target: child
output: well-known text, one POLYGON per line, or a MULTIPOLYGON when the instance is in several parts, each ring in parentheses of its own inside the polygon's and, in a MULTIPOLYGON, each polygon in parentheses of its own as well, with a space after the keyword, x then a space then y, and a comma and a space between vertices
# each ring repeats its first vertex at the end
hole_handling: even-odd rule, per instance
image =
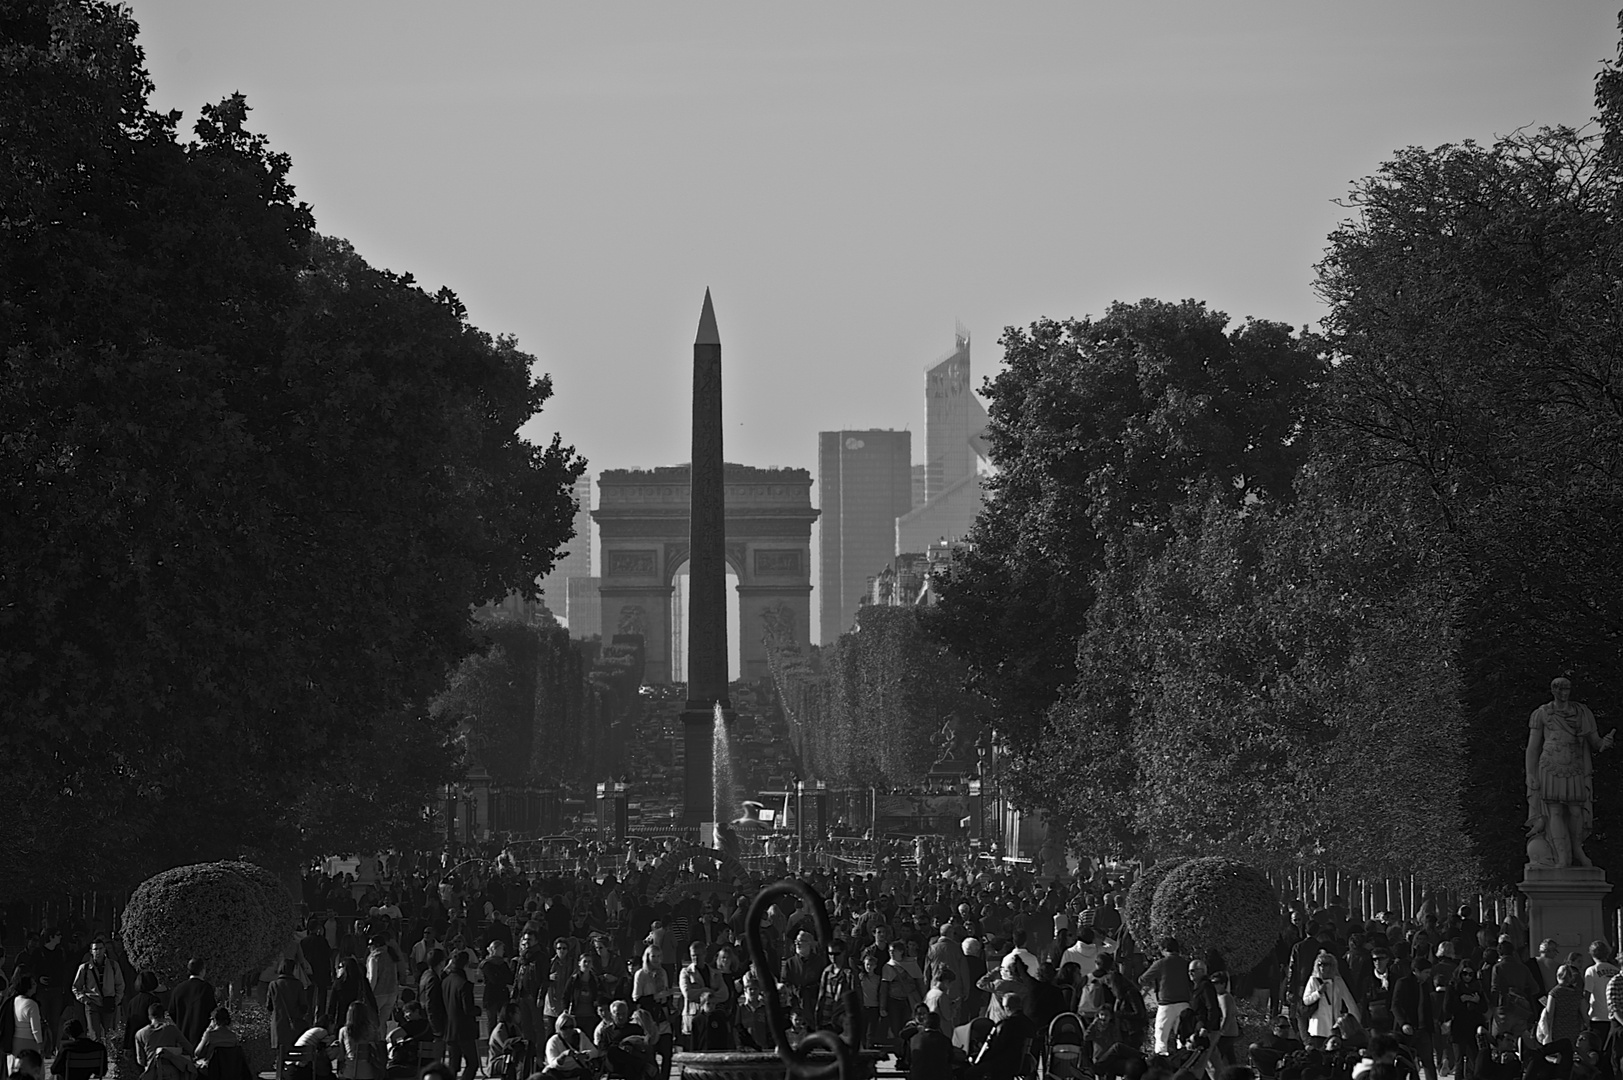
POLYGON ((1222 1019, 1222 1024, 1217 1043, 1217 1055, 1224 1065, 1236 1065, 1235 1048, 1240 1031, 1239 1001, 1231 991, 1229 974, 1224 970, 1211 974, 1211 981, 1218 996, 1222 1019))
POLYGON ((753 970, 745 974, 735 1019, 738 1032, 738 1041, 741 1048, 771 1051, 776 1046, 768 1023, 764 999, 753 970))

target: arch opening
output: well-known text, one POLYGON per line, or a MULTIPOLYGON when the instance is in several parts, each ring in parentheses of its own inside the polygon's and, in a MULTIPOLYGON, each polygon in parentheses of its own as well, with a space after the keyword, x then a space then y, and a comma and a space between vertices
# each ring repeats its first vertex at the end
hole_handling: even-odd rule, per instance
MULTIPOLYGON (((671 680, 676 683, 687 684, 687 617, 689 598, 690 570, 689 561, 684 559, 675 570, 672 577, 671 624, 669 628, 671 647, 671 680)), ((741 615, 739 589, 740 579, 729 557, 726 570, 728 673, 729 682, 736 682, 742 677, 741 641, 741 615)))

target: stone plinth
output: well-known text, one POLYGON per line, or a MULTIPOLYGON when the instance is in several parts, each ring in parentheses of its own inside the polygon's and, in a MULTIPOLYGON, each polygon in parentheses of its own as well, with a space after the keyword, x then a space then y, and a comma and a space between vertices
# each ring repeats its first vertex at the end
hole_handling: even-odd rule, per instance
POLYGON ((1608 939, 1601 901, 1612 890, 1602 869, 1593 867, 1538 868, 1527 865, 1519 888, 1528 899, 1528 917, 1531 948, 1536 950, 1539 943, 1548 938, 1555 938, 1562 956, 1571 951, 1585 951, 1592 941, 1608 939))

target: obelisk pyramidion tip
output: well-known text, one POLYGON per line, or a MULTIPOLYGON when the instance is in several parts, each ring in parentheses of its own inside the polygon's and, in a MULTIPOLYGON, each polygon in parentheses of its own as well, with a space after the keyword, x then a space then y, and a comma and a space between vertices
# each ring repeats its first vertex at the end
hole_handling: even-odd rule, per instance
POLYGON ((695 341, 695 345, 719 345, 719 335, 716 323, 710 292, 707 287, 705 294, 701 316, 695 341))

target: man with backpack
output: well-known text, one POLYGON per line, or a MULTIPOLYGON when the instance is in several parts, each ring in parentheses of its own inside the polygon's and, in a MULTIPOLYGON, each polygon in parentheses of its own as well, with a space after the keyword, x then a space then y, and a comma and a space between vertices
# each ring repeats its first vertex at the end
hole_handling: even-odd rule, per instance
POLYGON ((92 1038, 100 1042, 110 1042, 116 1025, 118 1006, 125 996, 125 980, 120 965, 108 955, 105 940, 98 936, 91 944, 90 956, 78 969, 73 982, 73 995, 83 1006, 88 1027, 92 1038))

